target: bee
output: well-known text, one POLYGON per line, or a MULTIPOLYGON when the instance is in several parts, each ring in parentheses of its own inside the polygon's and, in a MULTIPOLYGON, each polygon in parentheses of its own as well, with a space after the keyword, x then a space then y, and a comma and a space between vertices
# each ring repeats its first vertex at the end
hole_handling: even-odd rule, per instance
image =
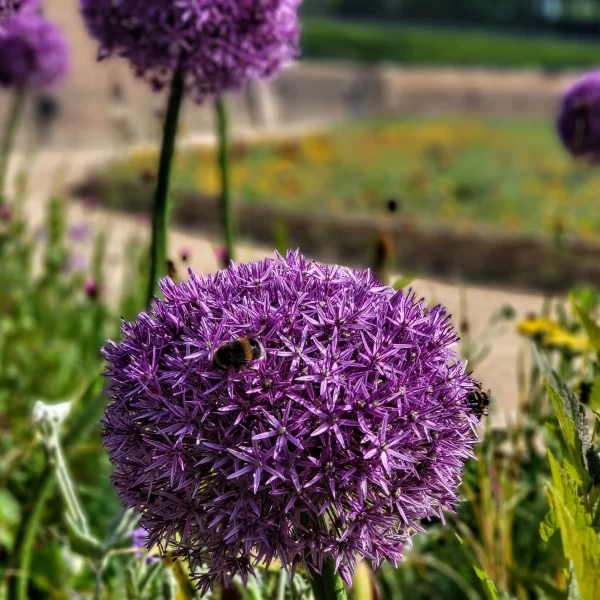
POLYGON ((484 391, 481 387, 481 383, 477 383, 477 386, 472 390, 471 390, 467 396, 467 406, 471 413, 480 417, 489 415, 489 410, 491 390, 484 391))
POLYGON ((256 361, 264 358, 265 352, 263 345, 257 339, 244 337, 225 344, 219 347, 215 352, 213 360, 214 367, 225 370, 233 367, 238 373, 242 367, 252 361, 256 361))

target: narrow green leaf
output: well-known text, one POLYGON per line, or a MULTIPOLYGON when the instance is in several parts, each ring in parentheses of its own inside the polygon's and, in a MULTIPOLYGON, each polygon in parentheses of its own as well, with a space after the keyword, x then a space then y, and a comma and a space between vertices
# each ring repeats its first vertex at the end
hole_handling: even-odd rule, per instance
POLYGON ((73 552, 94 562, 98 562, 102 561, 105 555, 105 551, 101 544, 94 538, 86 534, 79 531, 72 518, 67 512, 65 518, 69 542, 73 552))
POLYGON ((584 328, 592 346, 592 347, 596 353, 600 352, 600 327, 592 319, 586 311, 577 303, 573 297, 571 297, 571 305, 576 316, 584 328))
POLYGON ((493 582, 489 578, 484 570, 474 565, 473 567, 475 572, 478 577, 483 583, 488 596, 492 600, 499 600, 498 594, 495 586, 493 582))

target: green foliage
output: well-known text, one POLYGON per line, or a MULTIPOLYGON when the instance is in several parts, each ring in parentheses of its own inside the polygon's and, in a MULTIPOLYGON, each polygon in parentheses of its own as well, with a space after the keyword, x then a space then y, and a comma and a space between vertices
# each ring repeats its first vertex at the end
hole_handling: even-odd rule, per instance
POLYGON ((504 35, 500 33, 393 25, 375 25, 323 20, 307 20, 303 27, 302 48, 305 56, 317 59, 337 59, 367 62, 394 61, 402 64, 513 67, 539 67, 548 68, 593 67, 597 66, 597 56, 600 52, 597 43, 567 41, 563 39, 531 38, 504 35))

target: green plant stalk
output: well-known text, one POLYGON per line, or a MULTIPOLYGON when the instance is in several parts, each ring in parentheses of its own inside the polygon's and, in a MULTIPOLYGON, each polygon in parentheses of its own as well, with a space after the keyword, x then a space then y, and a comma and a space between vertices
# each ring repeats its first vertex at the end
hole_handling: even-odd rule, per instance
MULTIPOLYGON (((29 511, 25 513, 15 537, 16 541, 13 553, 12 565, 16 571, 16 575, 9 578, 6 599, 11 600, 28 600, 27 592, 33 547, 45 504, 52 494, 56 482, 54 470, 48 465, 42 472, 38 479, 38 484, 33 495, 34 501, 29 511)), ((91 428, 97 421, 104 405, 103 382, 103 377, 100 375, 95 377, 91 383, 83 393, 79 403, 85 407, 71 423, 64 437, 63 444, 66 449, 76 444, 88 434, 91 428)))
POLYGON ((150 261, 150 272, 146 302, 146 307, 150 306, 155 295, 159 292, 158 281, 167 274, 168 231, 170 212, 170 190, 172 166, 175 150, 178 124, 184 92, 184 80, 183 75, 180 71, 176 71, 173 77, 164 128, 160 158, 152 224, 152 235, 150 261))
POLYGON ((215 108, 217 128, 218 158, 218 163, 220 174, 221 193, 220 197, 221 207, 221 215, 225 239, 225 243, 227 254, 227 260, 235 260, 235 223, 234 208, 232 204, 231 191, 230 162, 230 150, 229 129, 227 107, 224 99, 220 97, 215 100, 215 108))
POLYGON ((29 573, 31 568, 33 545, 35 541, 44 508, 54 489, 55 482, 52 469, 46 468, 42 474, 34 495, 35 501, 22 521, 16 536, 15 547, 13 551, 13 563, 17 566, 16 574, 8 578, 7 600, 28 600, 28 591, 29 573))
POLYGON ((0 202, 4 201, 6 193, 6 181, 10 158, 19 124, 21 120, 25 103, 26 93, 24 88, 18 88, 14 93, 10 110, 5 125, 2 141, 0 145, 0 202))
POLYGON ((321 573, 311 571, 311 584, 315 600, 347 600, 347 597, 344 585, 339 575, 335 573, 334 569, 335 565, 333 559, 329 558, 324 561, 321 573))

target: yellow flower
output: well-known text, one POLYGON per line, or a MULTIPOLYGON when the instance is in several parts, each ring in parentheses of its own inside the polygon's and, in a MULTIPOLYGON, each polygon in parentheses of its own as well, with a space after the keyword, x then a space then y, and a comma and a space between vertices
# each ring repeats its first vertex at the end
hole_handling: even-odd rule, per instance
POLYGON ((544 344, 551 347, 570 351, 575 354, 580 354, 589 352, 592 350, 588 338, 584 335, 571 333, 563 329, 557 329, 548 332, 543 339, 544 344))
POLYGON ((555 321, 546 317, 533 317, 520 321, 517 325, 517 332, 522 335, 528 337, 542 337, 551 331, 560 330, 560 325, 555 321))

